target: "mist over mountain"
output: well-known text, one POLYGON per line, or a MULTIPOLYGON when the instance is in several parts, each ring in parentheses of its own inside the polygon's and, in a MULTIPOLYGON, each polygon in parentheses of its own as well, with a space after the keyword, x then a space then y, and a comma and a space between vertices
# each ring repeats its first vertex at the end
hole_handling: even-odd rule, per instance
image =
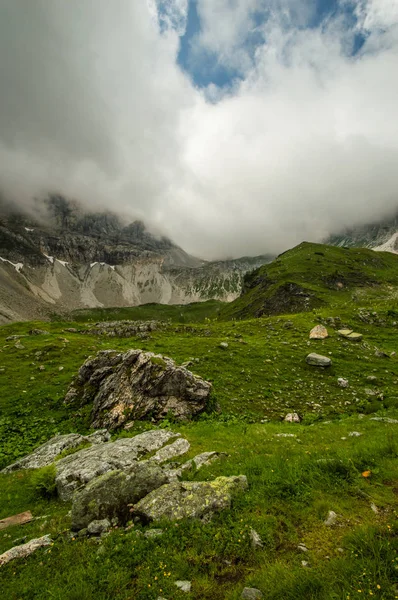
POLYGON ((396 100, 398 93, 398 4, 386 0, 336 1, 321 4, 312 0, 252 0, 242 3, 176 0, 120 1, 117 7, 109 2, 46 0, 0 0, 0 64, 2 91, 0 106, 0 190, 15 204, 31 208, 35 198, 53 194, 81 200, 88 211, 110 210, 132 221, 140 220, 193 255, 208 259, 278 253, 304 240, 321 241, 332 233, 394 215, 398 205, 398 125, 396 100))

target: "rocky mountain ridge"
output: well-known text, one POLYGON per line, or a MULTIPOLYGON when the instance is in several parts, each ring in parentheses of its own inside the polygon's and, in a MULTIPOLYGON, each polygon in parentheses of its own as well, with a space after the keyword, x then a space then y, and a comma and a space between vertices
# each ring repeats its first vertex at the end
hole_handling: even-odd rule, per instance
POLYGON ((87 213, 77 204, 58 196, 53 196, 39 203, 36 216, 12 209, 3 202, 0 207, 0 322, 44 317, 51 312, 63 312, 78 308, 131 306, 154 302, 168 304, 183 304, 211 299, 230 301, 239 295, 244 274, 269 260, 269 256, 249 257, 235 260, 207 262, 188 254, 166 237, 158 237, 148 232, 142 222, 136 221, 127 225, 116 215, 109 212, 87 213))

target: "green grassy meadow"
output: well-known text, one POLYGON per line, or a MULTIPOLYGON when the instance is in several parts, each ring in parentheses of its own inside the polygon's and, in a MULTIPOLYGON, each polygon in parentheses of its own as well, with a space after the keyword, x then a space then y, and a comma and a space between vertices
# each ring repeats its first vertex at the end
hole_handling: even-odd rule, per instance
MULTIPOLYGON (((172 357, 179 364, 192 360, 191 370, 213 383, 212 409, 190 424, 178 424, 169 419, 159 425, 182 433, 192 445, 188 457, 210 449, 227 453, 225 457, 188 477, 200 481, 222 475, 247 475, 250 490, 236 497, 231 510, 217 515, 210 524, 191 522, 153 524, 165 529, 162 537, 148 539, 141 534, 147 529, 137 525, 127 530, 115 528, 100 544, 94 539, 73 537, 70 532, 69 504, 39 493, 37 472, 22 471, 0 476, 0 519, 29 509, 39 519, 0 531, 0 554, 18 543, 49 533, 54 545, 0 568, 2 599, 113 600, 189 599, 238 600, 244 586, 259 588, 267 600, 349 600, 367 598, 398 599, 398 434, 398 356, 398 310, 392 289, 395 263, 381 257, 383 276, 370 264, 368 284, 346 283, 343 291, 331 290, 328 303, 318 277, 307 282, 322 300, 320 306, 302 312, 255 317, 244 296, 228 307, 215 302, 179 307, 149 305, 127 309, 103 309, 74 312, 68 322, 56 320, 50 323, 17 323, 0 328, 0 468, 11 463, 58 433, 89 432, 89 407, 78 409, 63 406, 63 398, 70 382, 84 360, 100 350, 139 348, 172 357), (166 323, 147 339, 106 337, 85 333, 92 322, 119 319, 157 319, 166 323), (309 332, 315 324, 330 323, 330 318, 363 334, 361 342, 346 341, 328 324, 329 339, 309 341, 309 332), (329 370, 307 366, 305 356, 312 351, 331 357, 333 364, 329 370), (192 591, 188 594, 176 589, 175 580, 192 580, 192 591), (282 422, 288 412, 298 412, 302 419, 300 425, 282 422), (261 536, 262 548, 252 548, 250 535, 251 528, 261 536), (334 526, 323 524, 330 510, 338 515, 334 526), (49 335, 27 335, 34 326, 48 331, 49 335), (348 388, 338 387, 338 377, 349 379, 348 388), (237 306, 240 312, 240 320, 230 320, 237 306), (26 335, 18 340, 7 340, 10 335, 26 335), (309 552, 297 549, 303 543, 309 552), (241 320, 243 303, 246 318, 241 320)), ((113 435, 133 435, 153 425, 137 421, 133 430, 113 435)), ((282 255, 278 268, 287 269, 282 255)))

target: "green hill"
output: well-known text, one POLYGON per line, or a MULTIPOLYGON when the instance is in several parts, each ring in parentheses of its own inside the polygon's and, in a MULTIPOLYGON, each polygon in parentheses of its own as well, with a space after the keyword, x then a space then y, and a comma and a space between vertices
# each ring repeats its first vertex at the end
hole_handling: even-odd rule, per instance
POLYGON ((360 297, 363 303, 365 295, 371 301, 376 297, 380 298, 390 291, 390 286, 398 286, 398 256, 388 253, 376 253, 370 249, 342 248, 304 242, 279 256, 271 263, 263 266, 245 276, 243 291, 239 298, 225 307, 221 312, 221 318, 243 319, 271 315, 303 312, 322 307, 346 305, 360 297))

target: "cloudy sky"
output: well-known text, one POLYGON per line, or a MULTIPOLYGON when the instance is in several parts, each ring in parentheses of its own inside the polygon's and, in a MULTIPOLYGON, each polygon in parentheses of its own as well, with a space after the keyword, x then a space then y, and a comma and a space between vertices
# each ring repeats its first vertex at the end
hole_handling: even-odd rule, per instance
POLYGON ((81 200, 91 207, 105 207, 144 221, 169 236, 191 253, 208 258, 279 252, 305 239, 318 241, 331 232, 382 217, 398 210, 398 0, 112 0, 0 0, 0 189, 17 202, 28 203, 32 197, 56 191, 81 200))

